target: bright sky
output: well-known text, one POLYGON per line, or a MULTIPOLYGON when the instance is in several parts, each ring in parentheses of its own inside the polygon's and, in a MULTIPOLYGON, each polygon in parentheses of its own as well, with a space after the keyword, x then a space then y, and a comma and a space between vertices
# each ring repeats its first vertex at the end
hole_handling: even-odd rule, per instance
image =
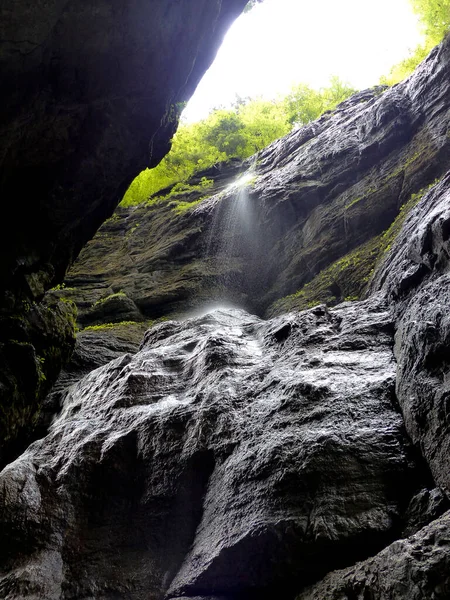
POLYGON ((193 121, 205 118, 210 110, 221 105, 228 106, 235 100, 236 94, 242 97, 262 95, 268 99, 287 92, 292 84, 303 82, 315 87, 326 86, 331 75, 336 75, 360 90, 376 84, 380 76, 388 73, 391 66, 406 57, 410 49, 414 49, 421 40, 416 19, 407 0, 265 0, 250 11, 238 18, 229 31, 213 65, 205 75, 183 114, 184 120, 193 121))

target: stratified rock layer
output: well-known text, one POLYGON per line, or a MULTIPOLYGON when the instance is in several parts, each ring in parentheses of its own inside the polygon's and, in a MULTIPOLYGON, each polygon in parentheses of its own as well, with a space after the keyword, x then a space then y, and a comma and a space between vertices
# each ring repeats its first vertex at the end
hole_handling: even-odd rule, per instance
POLYGON ((116 598, 136 599, 184 596, 265 593, 282 588, 293 593, 304 584, 383 547, 398 533, 410 498, 423 484, 393 400, 395 365, 391 351, 392 323, 384 305, 376 298, 364 303, 343 305, 329 312, 325 306, 265 322, 240 311, 218 311, 180 323, 168 321, 149 329, 136 356, 125 355, 94 371, 68 391, 62 411, 45 438, 37 442, 1 473, 0 492, 3 510, 0 528, 3 570, 0 591, 7 599, 116 598))
POLYGON ((436 481, 450 493, 450 322, 449 314, 450 294, 450 172, 439 185, 429 192, 409 216, 399 237, 378 273, 373 284, 373 288, 385 290, 399 317, 395 348, 398 365, 397 393, 408 432, 429 463, 436 481))
MULTIPOLYGON (((396 390, 407 432, 429 465, 435 480, 449 498, 450 492, 450 425, 448 405, 449 391, 449 336, 448 309, 450 297, 449 269, 450 265, 450 172, 427 194, 407 218, 395 244, 376 274, 372 286, 373 290, 382 290, 390 305, 393 316, 397 318, 397 329, 395 337, 395 355, 398 361, 396 390)), ((396 542, 372 558, 346 570, 329 574, 323 581, 299 595, 298 600, 345 599, 401 600, 405 598, 413 600, 444 600, 450 596, 450 539, 449 514, 447 513, 421 529, 416 535, 396 542)), ((433 512, 434 497, 427 494, 415 500, 429 506, 433 512)))

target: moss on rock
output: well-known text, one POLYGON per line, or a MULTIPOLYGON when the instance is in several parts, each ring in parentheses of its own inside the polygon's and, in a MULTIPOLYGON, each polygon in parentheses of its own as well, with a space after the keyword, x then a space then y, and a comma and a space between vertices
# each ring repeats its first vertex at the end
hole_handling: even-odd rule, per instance
POLYGON ((56 380, 61 369, 69 360, 75 344, 76 305, 66 299, 60 299, 49 293, 41 303, 30 305, 26 311, 0 319, 3 330, 8 332, 9 340, 0 344, 0 359, 2 366, 0 377, 0 466, 18 454, 33 439, 37 420, 42 402, 56 380))
POLYGON ((390 249, 408 214, 419 201, 427 190, 437 182, 432 184, 411 195, 408 201, 400 207, 398 215, 388 229, 350 252, 324 269, 313 279, 296 292, 278 300, 271 305, 267 311, 268 317, 294 310, 303 310, 322 303, 332 306, 340 302, 357 300, 363 297, 373 274, 376 266, 390 249))

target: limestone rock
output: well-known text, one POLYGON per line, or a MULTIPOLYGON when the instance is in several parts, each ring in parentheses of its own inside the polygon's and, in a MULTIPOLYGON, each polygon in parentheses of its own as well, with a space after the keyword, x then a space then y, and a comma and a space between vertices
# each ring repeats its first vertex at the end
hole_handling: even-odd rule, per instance
POLYGON ((24 450, 27 446, 39 433, 38 418, 43 399, 47 395, 58 376, 61 369, 69 359, 75 344, 75 329, 76 307, 72 302, 63 301, 48 295, 42 303, 29 305, 25 313, 0 317, 0 327, 6 335, 7 341, 0 341, 0 465, 3 466, 24 450))
POLYGON ((407 537, 415 533, 439 517, 450 508, 448 499, 438 487, 431 490, 424 488, 417 493, 411 500, 405 515, 406 525, 402 533, 401 537, 407 537))
MULTIPOLYGON (((34 357, 45 343, 46 329, 44 324, 41 340, 35 328, 36 347, 29 339, 27 348, 17 346, 8 324, 12 319, 27 320, 28 307, 41 299, 45 291, 61 281, 68 267, 105 219, 110 216, 132 180, 145 166, 155 166, 168 151, 183 102, 189 98, 203 74, 211 63, 229 25, 242 11, 248 0, 136 0, 132 2, 104 0, 88 3, 75 0, 40 0, 35 2, 1 0, 0 5, 0 79, 3 85, 0 100, 0 196, 3 201, 0 225, 0 354, 15 355, 17 359, 7 360, 0 390, 0 453, 21 444, 16 422, 30 431, 42 400, 36 385, 37 370, 33 366, 34 357), (28 380, 15 386, 24 371, 28 380)), ((62 349, 52 371, 45 374, 47 387, 56 380, 66 350, 62 349)), ((138 319, 139 311, 130 299, 126 318, 138 319)))
POLYGON ((244 8, 247 0, 184 0, 169 3, 164 0, 139 0, 127 4, 105 0, 89 5, 72 0, 44 0, 34 3, 18 0, 13 3, 2 2, 0 24, 0 75, 2 82, 0 105, 0 152, 2 212, 0 279, 3 290, 40 296, 53 279, 60 279, 81 248, 117 205, 130 182, 145 166, 156 165, 169 150, 169 142, 176 128, 181 104, 188 99, 211 62, 229 25, 244 8), (15 236, 7 235, 13 227, 15 236))
POLYGON ((35 437, 44 437, 55 416, 60 412, 62 404, 69 388, 92 371, 127 353, 136 353, 139 349, 144 334, 148 327, 148 323, 128 323, 109 324, 99 327, 89 327, 77 334, 74 348, 69 362, 64 365, 55 384, 51 388, 51 392, 43 399, 36 421, 35 432, 39 434, 35 437))
POLYGON ((380 297, 330 310, 323 306, 266 322, 238 310, 222 310, 181 322, 165 321, 148 330, 138 354, 127 354, 94 371, 68 390, 62 409, 47 437, 32 444, 23 455, 4 469, 0 476, 1 505, 0 548, 4 549, 0 593, 9 599, 111 598, 144 599, 166 593, 170 596, 216 596, 273 592, 281 586, 292 593, 309 582, 380 549, 395 538, 410 498, 424 486, 393 400, 395 365, 392 354, 392 321, 380 297))
POLYGON ((450 493, 450 463, 449 380, 450 322, 448 316, 448 307, 450 300, 450 278, 448 273, 450 262, 450 172, 423 198, 409 216, 395 245, 374 279, 374 289, 382 289, 387 293, 399 317, 395 348, 398 364, 397 393, 408 433, 420 449, 430 466, 437 483, 450 493))

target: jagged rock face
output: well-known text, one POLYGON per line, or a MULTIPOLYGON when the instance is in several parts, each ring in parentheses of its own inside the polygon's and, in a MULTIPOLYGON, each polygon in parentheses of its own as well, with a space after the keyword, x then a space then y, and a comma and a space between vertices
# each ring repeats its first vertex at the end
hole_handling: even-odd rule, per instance
POLYGON ((146 165, 156 165, 168 151, 170 139, 176 127, 182 101, 187 100, 211 62, 228 26, 244 7, 247 0, 181 0, 176 2, 163 0, 101 0, 89 3, 74 0, 8 1, 0 1, 0 79, 3 85, 0 100, 0 195, 2 199, 2 217, 0 227, 0 354, 4 368, 0 376, 0 465, 16 443, 17 432, 25 429, 28 437, 42 399, 42 390, 55 381, 62 363, 71 355, 66 348, 73 347, 73 319, 69 309, 66 325, 58 324, 59 329, 72 328, 60 342, 61 348, 52 368, 43 371, 47 386, 39 385, 39 370, 32 366, 44 358, 55 346, 47 334, 55 319, 37 307, 30 316, 29 307, 52 285, 62 279, 66 270, 86 242, 115 208, 133 177, 146 165), (40 333, 32 314, 40 311, 40 333))
POLYGON ((403 230, 391 252, 380 269, 373 283, 373 288, 385 290, 400 316, 396 336, 395 353, 398 363, 397 393, 409 435, 419 447, 429 463, 436 481, 450 493, 450 424, 449 420, 450 400, 449 380, 450 372, 450 324, 448 307, 450 303, 450 172, 444 179, 419 203, 405 223, 403 230))
POLYGON ((389 543, 402 529, 409 499, 426 483, 413 458, 401 418, 393 402, 395 367, 391 348, 393 323, 380 297, 363 303, 347 304, 330 311, 324 306, 264 322, 241 311, 227 309, 182 322, 166 321, 148 330, 138 354, 123 356, 94 371, 67 392, 62 411, 45 439, 36 442, 0 475, 2 571, 0 593, 8 599, 113 598, 132 599, 206 595, 263 594, 283 589, 290 594, 334 568, 348 565, 389 543))
POLYGON ((57 380, 42 402, 38 414, 35 419, 34 438, 45 436, 56 414, 60 412, 67 388, 77 382, 96 368, 104 365, 126 353, 136 353, 139 349, 142 338, 148 327, 148 323, 127 323, 109 327, 85 329, 77 334, 76 340, 70 360, 65 362, 57 380))
MULTIPOLYGON (((426 459, 435 480, 449 497, 450 491, 450 435, 448 413, 449 329, 448 324, 448 309, 450 282, 448 274, 450 262, 449 242, 450 222, 450 172, 440 183, 427 193, 406 220, 397 241, 374 277, 372 291, 382 290, 390 302, 391 312, 397 319, 394 351, 398 364, 396 390, 408 434, 426 459)), ((316 600, 324 598, 335 600, 372 598, 376 600, 410 598, 414 600, 433 598, 437 600, 448 598, 450 594, 449 566, 450 562, 449 527, 449 512, 407 539, 399 540, 374 557, 346 570, 331 573, 323 581, 300 594, 297 600, 316 600)), ((429 505, 434 504, 430 496, 429 505)))
MULTIPOLYGON (((120 210, 83 251, 67 279, 74 299, 81 308, 81 324, 102 322, 102 316, 90 306, 103 297, 122 290, 132 302, 127 307, 129 318, 149 318, 175 313, 216 298, 227 299, 258 314, 272 315, 317 301, 338 302, 348 297, 361 296, 375 265, 388 245, 383 234, 400 214, 402 205, 409 207, 420 190, 442 176, 450 166, 450 37, 441 47, 437 48, 408 80, 382 93, 380 89, 362 92, 347 100, 335 111, 276 142, 239 166, 234 163, 210 170, 190 182, 195 186, 202 175, 215 180, 210 196, 194 209, 178 215, 173 207, 174 195, 149 206, 120 210), (250 180, 240 188, 232 185, 243 171, 250 172, 250 180), (296 298, 280 299, 304 288, 308 284, 314 286, 296 298)), ((197 194, 191 192, 183 199, 191 201, 206 194, 201 189, 197 194)))

